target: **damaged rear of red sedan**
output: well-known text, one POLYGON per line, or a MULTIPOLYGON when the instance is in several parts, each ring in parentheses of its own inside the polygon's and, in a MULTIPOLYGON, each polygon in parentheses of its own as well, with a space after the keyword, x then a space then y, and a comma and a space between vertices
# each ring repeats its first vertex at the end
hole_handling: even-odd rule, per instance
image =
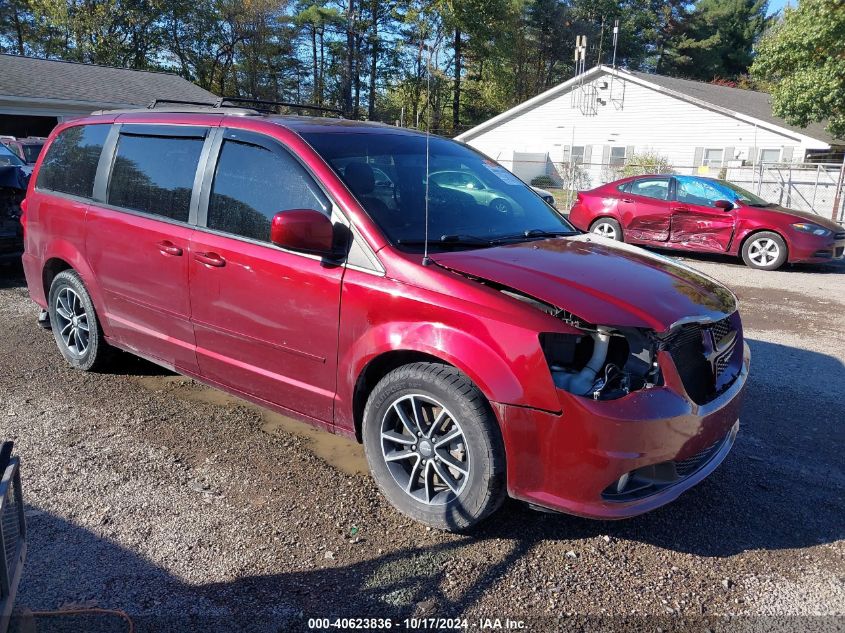
POLYGON ((735 297, 728 289, 689 268, 632 246, 578 232, 528 187, 496 163, 458 143, 397 128, 349 121, 269 116, 246 109, 194 108, 189 112, 129 112, 100 115, 58 127, 40 160, 28 192, 25 268, 30 294, 47 312, 60 352, 74 366, 87 371, 100 365, 108 346, 121 348, 262 405, 362 441, 373 476, 388 500, 411 517, 441 529, 464 530, 491 515, 508 495, 545 508, 595 518, 615 519, 636 515, 667 503, 715 470, 733 445, 749 360, 735 297), (75 159, 88 164, 86 180, 65 181, 75 159), (170 155, 179 170, 160 168, 170 155))

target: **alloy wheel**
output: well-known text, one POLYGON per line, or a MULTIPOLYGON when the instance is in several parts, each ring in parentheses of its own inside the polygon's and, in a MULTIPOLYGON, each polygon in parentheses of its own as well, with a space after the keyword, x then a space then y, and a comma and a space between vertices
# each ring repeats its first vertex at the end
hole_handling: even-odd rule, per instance
POLYGON ((602 222, 597 224, 593 227, 592 232, 607 238, 610 239, 616 240, 617 236, 615 227, 611 224, 606 222, 602 222))
POLYGON ((780 249, 778 245, 774 240, 767 238, 760 238, 751 243, 748 250, 748 255, 749 259, 759 266, 765 267, 777 260, 780 254, 780 249))
POLYGON ((412 498, 427 505, 443 505, 460 495, 467 483, 470 473, 470 460, 464 432, 456 418, 441 403, 430 397, 419 393, 399 397, 390 406, 384 416, 381 427, 381 440, 382 456, 395 482, 412 498))
POLYGON ((90 333, 88 317, 81 299, 77 293, 70 287, 63 287, 56 297, 55 310, 59 333, 64 344, 71 354, 77 357, 83 357, 88 350, 90 333))

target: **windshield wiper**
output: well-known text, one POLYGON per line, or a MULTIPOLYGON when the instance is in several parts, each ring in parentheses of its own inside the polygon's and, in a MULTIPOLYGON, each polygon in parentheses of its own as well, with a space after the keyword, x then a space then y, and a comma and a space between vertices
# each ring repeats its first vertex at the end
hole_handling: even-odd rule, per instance
POLYGON ((503 236, 490 241, 493 243, 502 243, 512 241, 520 241, 528 239, 567 236, 571 236, 577 233, 570 231, 549 231, 541 229, 530 229, 518 234, 503 236))
MULTIPOLYGON (((433 238, 429 240, 429 244, 451 246, 490 246, 494 243, 491 240, 472 235, 462 234, 447 234, 437 238, 433 238)), ((421 246, 426 244, 425 240, 415 239, 398 239, 397 244, 405 246, 421 246)))

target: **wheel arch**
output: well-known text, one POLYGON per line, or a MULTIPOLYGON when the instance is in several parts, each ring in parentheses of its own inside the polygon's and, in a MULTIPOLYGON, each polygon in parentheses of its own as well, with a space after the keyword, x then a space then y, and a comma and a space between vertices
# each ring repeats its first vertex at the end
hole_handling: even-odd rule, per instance
POLYGON ((56 240, 50 244, 49 248, 45 251, 43 259, 44 263, 41 268, 41 282, 43 286, 45 299, 49 302, 49 296, 50 286, 56 275, 65 270, 72 270, 78 274, 90 296, 98 317, 99 322, 104 334, 109 336, 108 320, 104 311, 104 303, 93 272, 79 250, 69 242, 62 240, 56 240))
POLYGON ((427 362, 438 363, 454 367, 451 363, 431 354, 415 350, 389 350, 371 359, 359 373, 354 386, 352 408, 355 436, 358 442, 362 442, 363 415, 368 397, 377 384, 389 373, 398 367, 417 362, 427 362))
POLYGON ((741 236, 736 253, 739 257, 741 257, 746 244, 754 235, 766 232, 775 234, 782 239, 785 245, 787 257, 785 261, 789 262, 790 250, 790 245, 785 235, 780 231, 776 229, 765 227, 758 227, 749 230, 741 236))

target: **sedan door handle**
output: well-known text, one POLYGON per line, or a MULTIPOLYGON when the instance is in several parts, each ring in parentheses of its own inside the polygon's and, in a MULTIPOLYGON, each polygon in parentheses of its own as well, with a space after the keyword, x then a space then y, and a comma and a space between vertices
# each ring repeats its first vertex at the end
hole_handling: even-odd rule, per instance
POLYGON ((219 267, 223 267, 227 261, 216 253, 212 252, 203 253, 199 252, 194 254, 194 258, 198 261, 209 266, 219 267))
POLYGON ((156 244, 158 248, 162 253, 174 256, 181 256, 183 253, 183 249, 175 245, 169 240, 165 240, 156 244))
POLYGON ((688 212, 690 209, 687 207, 674 207, 670 209, 670 211, 677 212, 688 212))
POLYGON ((634 201, 633 199, 627 198, 622 198, 621 201, 624 202, 629 203, 633 203, 634 201))

